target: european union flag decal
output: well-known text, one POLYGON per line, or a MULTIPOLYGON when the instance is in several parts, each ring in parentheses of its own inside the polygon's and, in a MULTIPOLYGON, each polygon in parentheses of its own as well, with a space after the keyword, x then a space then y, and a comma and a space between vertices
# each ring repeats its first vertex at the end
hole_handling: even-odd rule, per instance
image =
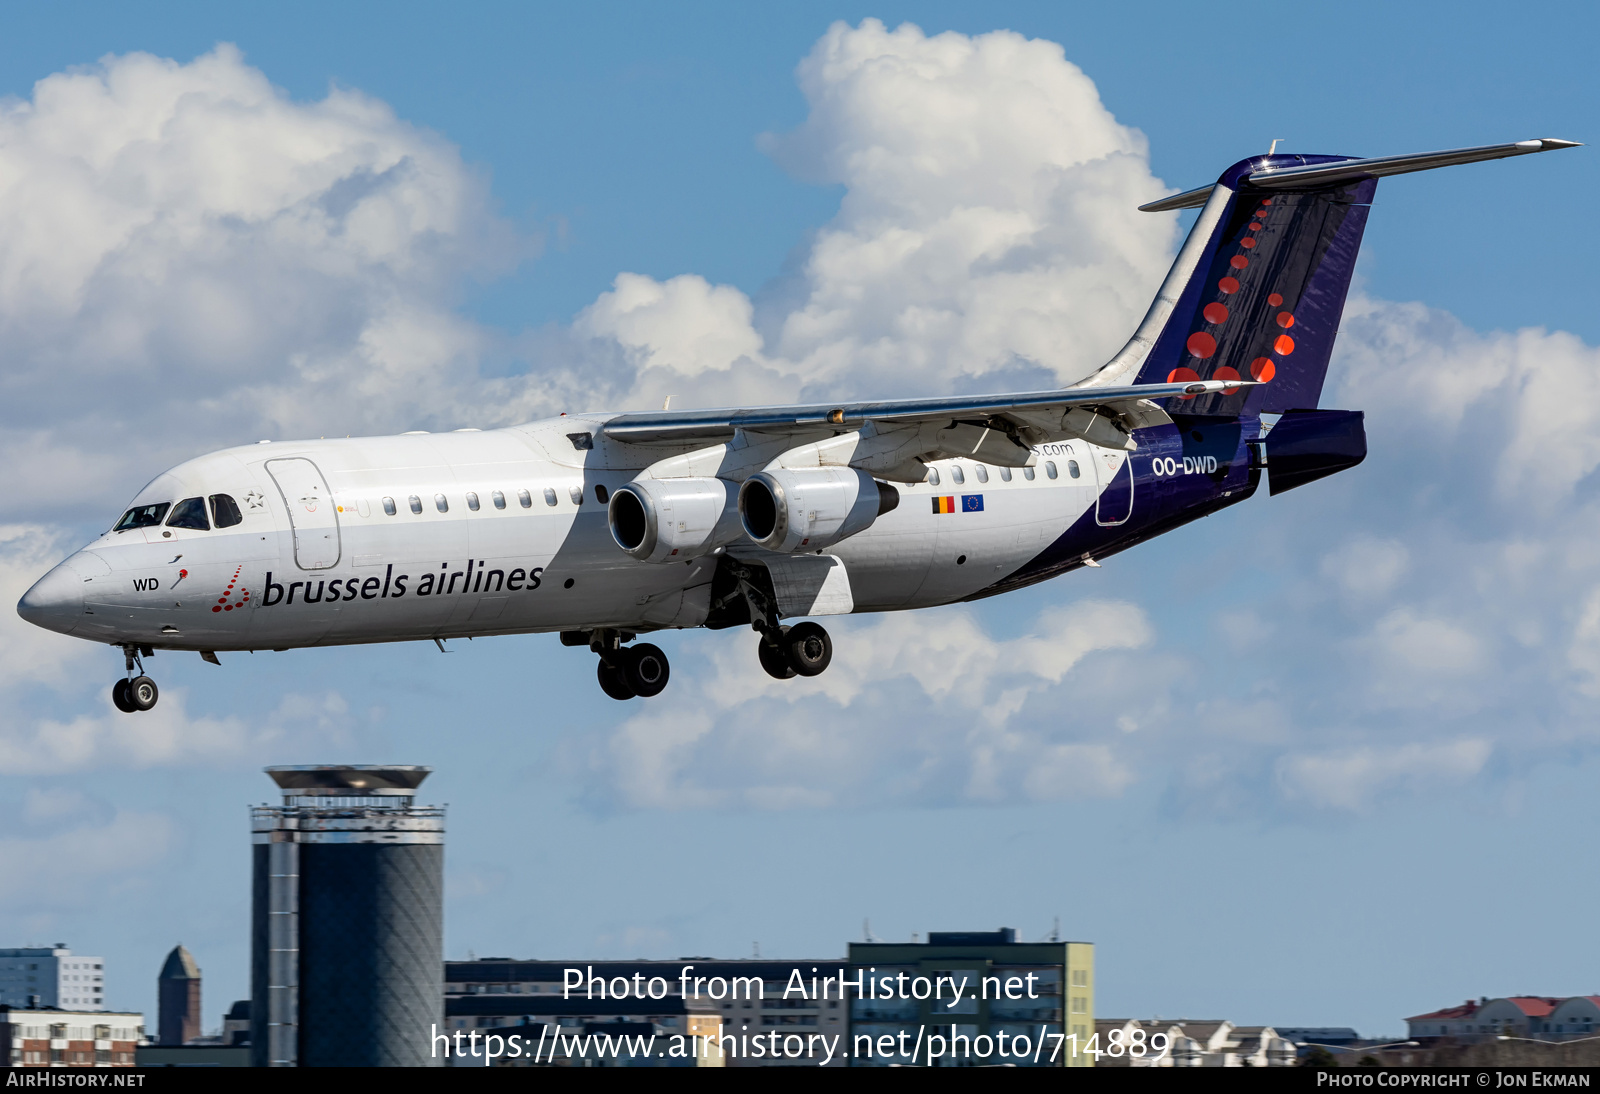
POLYGON ((961 496, 962 512, 980 512, 984 510, 983 494, 965 495, 961 496))

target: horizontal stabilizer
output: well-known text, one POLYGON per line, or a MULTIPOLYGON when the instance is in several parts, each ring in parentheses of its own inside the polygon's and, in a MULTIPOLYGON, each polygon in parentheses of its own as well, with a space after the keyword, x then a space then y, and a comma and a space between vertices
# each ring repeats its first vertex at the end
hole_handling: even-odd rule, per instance
MULTIPOLYGON (((1450 166, 1581 146, 1580 142, 1546 138, 1494 145, 1373 158, 1357 158, 1296 166, 1275 166, 1247 175, 1244 181, 1253 187, 1269 191, 1324 186, 1341 182, 1383 177, 1450 166)), ((1140 211, 1157 212, 1202 207, 1208 199, 1215 183, 1140 206, 1140 211)))

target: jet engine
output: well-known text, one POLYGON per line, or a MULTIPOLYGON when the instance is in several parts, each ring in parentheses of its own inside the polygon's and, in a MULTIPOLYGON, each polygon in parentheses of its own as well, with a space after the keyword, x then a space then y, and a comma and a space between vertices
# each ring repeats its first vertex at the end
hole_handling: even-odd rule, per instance
POLYGON ((757 544, 775 552, 786 553, 825 548, 869 527, 879 516, 898 506, 899 491, 862 471, 846 467, 762 471, 748 478, 738 494, 738 509, 744 531, 757 544))
POLYGON ((643 562, 685 561, 738 539, 741 531, 736 509, 737 485, 719 478, 638 479, 612 492, 608 507, 608 525, 614 540, 623 551, 643 562))

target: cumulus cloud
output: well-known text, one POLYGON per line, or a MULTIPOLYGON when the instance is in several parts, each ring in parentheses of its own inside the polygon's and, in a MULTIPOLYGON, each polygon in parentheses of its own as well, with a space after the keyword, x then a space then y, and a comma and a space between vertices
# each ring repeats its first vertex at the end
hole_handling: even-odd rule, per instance
POLYGON ((190 715, 183 689, 170 689, 153 710, 131 716, 116 710, 105 696, 104 709, 62 721, 45 717, 15 720, 0 730, 0 775, 36 776, 99 769, 141 769, 159 766, 231 767, 267 758, 278 752, 349 743, 348 709, 343 699, 334 693, 318 697, 286 695, 276 709, 254 723, 237 716, 217 717, 190 715))
MULTIPOLYGON (((963 609, 837 624, 833 665, 822 677, 779 682, 754 671, 752 643, 722 643, 713 648, 710 671, 693 674, 673 703, 639 713, 597 742, 569 741, 568 762, 585 775, 590 803, 602 808, 705 808, 738 805, 763 809, 906 803, 994 802, 1104 796, 1119 793, 1134 777, 1126 758, 1102 738, 1126 736, 1113 715, 1090 697, 1121 690, 1121 668, 1101 661, 1095 674, 1083 663, 1094 654, 1136 649, 1151 642, 1151 629, 1142 611, 1126 603, 1089 601, 1042 612, 1028 635, 997 639, 963 609), (1072 718, 1050 714, 1071 694, 1072 718)), ((1142 712, 1138 703, 1121 708, 1126 713, 1142 712)))
POLYGON ((1403 787, 1414 790, 1461 783, 1480 772, 1491 754, 1491 744, 1475 737, 1447 741, 1384 747, 1364 747, 1338 752, 1287 756, 1278 765, 1278 776, 1283 792, 1292 801, 1302 801, 1314 807, 1356 812, 1368 806, 1375 798, 1403 787))

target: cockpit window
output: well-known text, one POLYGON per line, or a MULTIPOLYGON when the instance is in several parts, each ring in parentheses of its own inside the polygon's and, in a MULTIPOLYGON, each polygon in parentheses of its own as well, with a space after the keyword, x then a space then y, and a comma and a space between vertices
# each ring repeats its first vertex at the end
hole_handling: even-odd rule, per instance
POLYGON ((112 531, 119 532, 134 529, 159 525, 172 503, 165 502, 135 507, 127 511, 114 527, 112 531))
POLYGON ((221 529, 239 525, 242 521, 242 514, 236 502, 231 496, 224 494, 210 496, 214 524, 216 528, 221 529))
POLYGON ((196 530, 210 530, 210 525, 202 498, 196 497, 180 501, 173 509, 171 517, 167 521, 168 527, 181 528, 196 530))

